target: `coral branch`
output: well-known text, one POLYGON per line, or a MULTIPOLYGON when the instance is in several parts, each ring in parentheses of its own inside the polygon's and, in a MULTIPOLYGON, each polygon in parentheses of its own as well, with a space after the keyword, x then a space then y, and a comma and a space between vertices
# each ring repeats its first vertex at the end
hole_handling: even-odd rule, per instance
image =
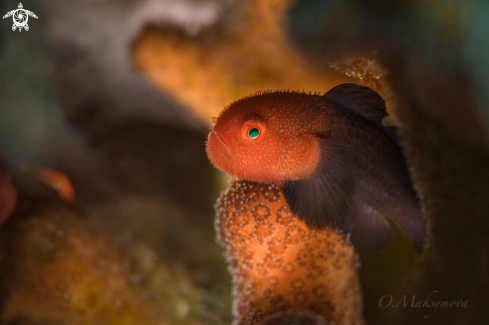
MULTIPOLYGON (((236 324, 252 324, 254 319, 280 311, 275 317, 290 309, 305 309, 317 315, 296 311, 294 315, 301 319, 309 319, 311 324, 322 324, 312 320, 321 315, 327 323, 363 324, 361 294, 357 273, 358 257, 345 235, 329 228, 322 230, 311 230, 290 211, 279 187, 271 185, 242 181, 231 182, 230 188, 222 194, 216 205, 217 214, 216 225, 219 242, 227 248, 226 256, 233 279, 234 314, 237 319, 236 324)), ((267 318, 261 324, 276 324, 267 318)))

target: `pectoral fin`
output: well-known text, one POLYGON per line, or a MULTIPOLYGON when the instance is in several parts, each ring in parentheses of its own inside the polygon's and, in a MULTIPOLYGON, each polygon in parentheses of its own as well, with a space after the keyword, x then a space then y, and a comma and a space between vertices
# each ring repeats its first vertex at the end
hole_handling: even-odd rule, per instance
POLYGON ((285 185, 283 189, 285 198, 293 212, 311 228, 323 228, 328 226, 343 229, 348 216, 354 204, 352 197, 353 181, 350 166, 351 161, 347 146, 334 139, 327 138, 321 140, 321 160, 317 168, 316 172, 307 178, 290 182, 285 185))

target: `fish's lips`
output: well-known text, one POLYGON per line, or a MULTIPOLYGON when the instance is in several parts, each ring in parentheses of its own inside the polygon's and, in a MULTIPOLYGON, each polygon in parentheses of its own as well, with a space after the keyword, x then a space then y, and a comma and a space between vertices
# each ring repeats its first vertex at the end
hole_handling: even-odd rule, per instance
POLYGON ((230 157, 231 157, 231 153, 229 148, 223 139, 214 131, 209 134, 209 147, 220 151, 230 157))

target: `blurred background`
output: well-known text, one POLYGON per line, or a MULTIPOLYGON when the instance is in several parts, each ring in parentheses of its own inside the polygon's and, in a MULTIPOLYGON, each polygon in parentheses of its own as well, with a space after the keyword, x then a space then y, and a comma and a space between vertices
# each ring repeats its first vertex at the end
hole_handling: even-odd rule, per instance
MULTIPOLYGON (((12 17, 3 19, 0 26, 0 224, 0 324, 231 324, 231 280, 219 245, 215 241, 213 204, 226 185, 226 178, 212 167, 205 154, 205 141, 214 117, 229 103, 252 92, 269 89, 293 89, 324 93, 341 82, 361 83, 378 91, 386 100, 390 115, 383 124, 399 126, 415 184, 429 222, 430 238, 426 252, 420 259, 403 236, 392 246, 379 253, 362 256, 361 274, 366 318, 372 324, 395 323, 485 324, 489 318, 485 307, 489 301, 489 108, 489 4, 482 0, 365 2, 358 0, 168 0, 28 1, 21 4, 39 17, 28 19, 29 31, 12 31, 12 17), (408 308, 393 311, 379 308, 378 301, 383 295, 406 294, 426 297, 434 288, 440 292, 439 300, 469 300, 470 309, 439 310, 431 319, 422 318, 425 311, 408 308)), ((1 16, 19 6, 17 1, 1 0, 1 16)))

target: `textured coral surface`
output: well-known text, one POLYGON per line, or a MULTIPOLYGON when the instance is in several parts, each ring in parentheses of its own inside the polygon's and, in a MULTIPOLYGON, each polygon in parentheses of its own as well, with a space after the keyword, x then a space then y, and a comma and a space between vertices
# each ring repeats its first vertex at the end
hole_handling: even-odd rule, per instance
POLYGON ((143 318, 148 325, 152 314, 157 311, 151 309, 142 297, 142 292, 132 283, 122 260, 108 242, 83 225, 73 212, 63 207, 56 207, 48 212, 44 209, 39 211, 26 222, 12 224, 10 234, 17 234, 17 241, 9 237, 10 243, 15 242, 15 254, 7 252, 7 261, 1 265, 4 267, 2 274, 10 290, 10 299, 7 304, 3 321, 17 322, 24 317, 63 324, 69 322, 75 324, 132 324, 143 318))
POLYGON ((311 230, 290 211, 279 187, 271 185, 242 181, 231 182, 230 188, 222 194, 216 206, 217 212, 216 226, 220 242, 227 248, 227 257, 234 282, 234 314, 242 322, 253 315, 293 308, 297 309, 301 308, 309 310, 335 323, 362 324, 362 310, 361 295, 357 273, 358 259, 346 236, 332 229, 311 230))

